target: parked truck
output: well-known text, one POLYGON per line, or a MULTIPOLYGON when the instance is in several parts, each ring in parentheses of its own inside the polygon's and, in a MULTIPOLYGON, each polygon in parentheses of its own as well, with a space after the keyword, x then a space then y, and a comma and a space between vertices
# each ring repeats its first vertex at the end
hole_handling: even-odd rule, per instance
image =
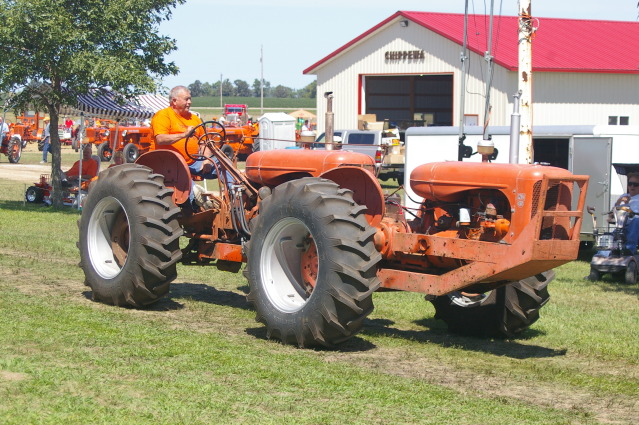
MULTIPOLYGON (((345 150, 362 153, 367 155, 374 159, 378 178, 383 181, 394 179, 402 183, 404 179, 405 155, 403 138, 404 134, 397 129, 389 130, 334 130, 334 136, 339 142, 338 147, 345 150)), ((318 148, 322 148, 325 141, 325 135, 323 132, 316 140, 318 148)))
POLYGON ((446 322, 451 331, 466 334, 512 337, 534 324, 549 296, 546 288, 554 273, 550 270, 576 258, 588 179, 561 168, 537 165, 454 162, 424 163, 414 168, 406 181, 424 201, 414 210, 407 209, 396 194, 385 194, 374 174, 375 162, 370 156, 345 150, 288 149, 256 152, 249 156, 242 172, 218 148, 219 134, 208 130, 211 123, 202 123, 205 132, 199 139, 189 138, 186 143, 199 143, 200 151, 193 159, 211 158, 220 178, 218 191, 191 193, 193 186, 185 160, 172 150, 157 150, 143 154, 134 162, 104 170, 86 198, 79 224, 80 265, 95 300, 114 305, 143 307, 164 298, 177 274, 177 263, 215 266, 226 271, 239 272, 243 263, 249 289, 247 297, 256 309, 257 319, 266 325, 268 337, 299 346, 333 346, 349 339, 365 326, 365 319, 373 310, 373 292, 383 289, 422 292, 435 307, 436 317, 446 322))

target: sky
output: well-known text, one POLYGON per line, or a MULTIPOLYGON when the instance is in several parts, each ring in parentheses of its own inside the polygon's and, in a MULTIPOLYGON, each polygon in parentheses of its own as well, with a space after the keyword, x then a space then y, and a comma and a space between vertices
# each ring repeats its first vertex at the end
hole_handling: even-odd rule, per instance
MULTIPOLYGON (((168 61, 174 61, 180 69, 179 75, 165 78, 163 84, 169 88, 178 85, 188 85, 197 80, 213 83, 221 79, 243 80, 251 84, 261 76, 273 86, 281 85, 299 90, 314 81, 315 75, 304 75, 302 71, 400 10, 405 11, 464 13, 465 0, 401 0, 396 2, 385 0, 329 0, 311 1, 289 0, 242 0, 238 2, 211 0, 188 0, 185 4, 176 7, 170 20, 160 24, 160 33, 176 40, 178 50, 168 56, 168 61), (264 60, 261 67, 260 56, 264 60)), ((532 16, 538 18, 544 17, 630 21, 637 21, 638 13, 637 0, 531 0, 532 16)), ((518 8, 518 0, 494 0, 495 15, 516 16, 518 8)), ((490 11, 490 0, 469 0, 469 13, 486 14, 490 11)))

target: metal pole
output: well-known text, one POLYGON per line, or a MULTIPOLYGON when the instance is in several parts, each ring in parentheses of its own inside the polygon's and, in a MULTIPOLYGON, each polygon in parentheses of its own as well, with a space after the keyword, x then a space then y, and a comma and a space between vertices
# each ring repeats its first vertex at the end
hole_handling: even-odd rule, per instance
POLYGON ((520 127, 521 116, 520 115, 519 110, 521 91, 518 91, 518 93, 514 95, 513 108, 513 112, 511 116, 510 138, 510 142, 509 163, 514 164, 519 163, 520 127))
POLYGON ((487 130, 489 121, 490 109, 490 93, 491 89, 493 72, 492 71, 493 67, 492 66, 493 61, 492 52, 493 21, 494 19, 494 0, 491 0, 489 27, 489 35, 487 49, 484 57, 487 63, 486 90, 486 95, 484 119, 484 126, 483 139, 488 140, 487 130))
POLYGON ((260 62, 261 68, 260 89, 260 111, 263 116, 263 108, 264 88, 263 67, 263 44, 261 47, 261 51, 260 62))
POLYGON ((467 53, 467 41, 468 19, 468 0, 465 1, 465 6, 463 44, 463 49, 460 56, 462 68, 462 78, 461 83, 459 125, 459 138, 458 157, 458 161, 463 161, 462 149, 463 143, 465 139, 464 130, 465 97, 467 68, 466 62, 468 58, 467 53))
POLYGON ((518 84, 521 95, 521 112, 520 135, 521 141, 526 144, 526 163, 532 163, 534 158, 532 134, 532 39, 533 29, 531 13, 531 0, 519 0, 519 55, 518 84))

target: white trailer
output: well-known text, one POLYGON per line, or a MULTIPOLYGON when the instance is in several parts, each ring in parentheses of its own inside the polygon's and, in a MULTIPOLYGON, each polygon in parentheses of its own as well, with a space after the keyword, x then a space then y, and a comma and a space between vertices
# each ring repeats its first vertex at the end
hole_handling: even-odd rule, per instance
MULTIPOLYGON (((626 177, 618 174, 612 164, 639 164, 639 126, 537 126, 533 128, 534 162, 560 167, 568 170, 575 174, 583 174, 591 176, 585 205, 595 207, 599 220, 604 212, 609 211, 616 200, 626 190, 626 177)), ((410 207, 418 207, 417 201, 421 200, 409 187, 410 174, 415 167, 425 162, 458 161, 459 127, 416 127, 407 129, 405 141, 406 162, 405 167, 405 188, 407 196, 406 205, 410 207)), ((498 152, 493 162, 500 163, 509 163, 510 145, 510 127, 506 126, 488 127, 488 132, 498 152)), ((476 151, 478 142, 482 140, 483 128, 478 126, 465 127, 466 139, 463 143, 476 151)), ((592 234, 592 223, 586 212, 582 225, 582 240, 589 240, 592 234)), ((519 163, 524 162, 526 157, 526 145, 519 144, 519 163)), ((463 160, 481 162, 481 155, 474 155, 463 160)))

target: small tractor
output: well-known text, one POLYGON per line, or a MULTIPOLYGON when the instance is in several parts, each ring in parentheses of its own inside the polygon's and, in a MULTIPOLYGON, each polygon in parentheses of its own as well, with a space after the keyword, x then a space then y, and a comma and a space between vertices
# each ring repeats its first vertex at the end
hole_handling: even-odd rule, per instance
POLYGON ((16 117, 17 122, 9 127, 9 132, 2 135, 0 142, 0 152, 8 157, 10 163, 18 163, 22 155, 22 151, 28 143, 41 140, 43 131, 45 126, 43 122, 44 114, 30 112, 16 117))
POLYGON ((386 290, 422 292, 452 333, 512 338, 538 320, 539 310, 549 299, 547 285, 554 275, 551 269, 577 258, 588 176, 577 176, 563 169, 540 165, 451 162, 422 164, 413 170, 409 179, 412 190, 424 199, 417 211, 403 207, 398 194, 385 195, 374 173, 374 160, 367 155, 340 150, 286 149, 251 153, 242 172, 220 149, 220 133, 208 130, 220 124, 208 121, 195 128, 204 127, 203 136, 187 138, 185 143, 199 143, 200 151, 192 159, 210 158, 219 175, 219 191, 195 190, 185 159, 171 150, 154 150, 140 156, 135 162, 103 170, 86 198, 79 224, 80 265, 94 300, 118 306, 144 307, 168 295, 170 283, 177 275, 177 263, 215 266, 224 271, 239 272, 243 263, 249 288, 247 299, 255 307, 257 319, 266 325, 267 337, 298 346, 334 346, 354 336, 365 324, 365 319, 373 310, 373 292, 386 290), (180 248, 181 237, 189 240, 180 248))
MULTIPOLYGON (((36 204, 43 203, 51 206, 52 187, 50 174, 41 174, 39 181, 28 187, 25 193, 25 202, 36 204)), ((88 192, 89 184, 92 182, 83 180, 79 186, 71 186, 63 189, 62 202, 64 206, 78 207, 78 201, 81 205, 88 192)))

